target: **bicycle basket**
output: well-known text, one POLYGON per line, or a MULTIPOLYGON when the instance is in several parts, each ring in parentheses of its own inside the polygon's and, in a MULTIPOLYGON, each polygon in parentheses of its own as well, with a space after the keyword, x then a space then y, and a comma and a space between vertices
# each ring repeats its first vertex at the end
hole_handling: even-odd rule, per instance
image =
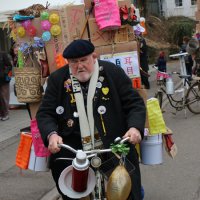
MULTIPOLYGON (((121 161, 115 156, 112 157, 101 164, 100 169, 99 167, 100 172, 104 175, 105 179, 107 179, 108 181, 108 179, 113 171, 114 171, 115 168, 119 165, 119 161, 121 161)), ((125 165, 124 165, 130 176, 131 175, 132 175, 135 169, 135 167, 126 157, 125 160, 125 165)))

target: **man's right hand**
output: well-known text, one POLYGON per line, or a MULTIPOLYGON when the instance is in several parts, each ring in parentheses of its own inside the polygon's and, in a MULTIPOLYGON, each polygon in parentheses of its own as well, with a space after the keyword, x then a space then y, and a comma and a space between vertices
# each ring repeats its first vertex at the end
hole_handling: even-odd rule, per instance
POLYGON ((61 137, 57 134, 56 133, 51 135, 50 135, 49 139, 49 143, 48 148, 50 152, 54 154, 60 151, 60 147, 59 149, 58 144, 63 144, 63 142, 62 137, 61 137))

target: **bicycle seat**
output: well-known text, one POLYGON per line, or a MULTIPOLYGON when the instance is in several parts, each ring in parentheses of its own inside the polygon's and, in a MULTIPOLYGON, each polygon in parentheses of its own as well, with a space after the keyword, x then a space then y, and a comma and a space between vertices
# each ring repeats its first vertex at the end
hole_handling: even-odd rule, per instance
POLYGON ((182 78, 186 79, 191 77, 191 75, 179 75, 180 78, 182 78))

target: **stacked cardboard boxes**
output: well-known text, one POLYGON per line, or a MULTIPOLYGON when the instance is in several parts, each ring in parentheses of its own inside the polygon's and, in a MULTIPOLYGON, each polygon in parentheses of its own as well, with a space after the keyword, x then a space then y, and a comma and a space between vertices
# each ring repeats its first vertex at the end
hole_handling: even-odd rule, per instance
MULTIPOLYGON (((85 0, 83 4, 77 5, 67 4, 52 10, 47 10, 50 16, 52 14, 57 14, 59 17, 59 21, 57 25, 61 27, 61 34, 55 36, 51 36, 51 39, 47 42, 45 42, 45 48, 47 56, 50 72, 51 73, 56 70, 58 66, 57 59, 59 56, 62 57, 63 50, 67 45, 75 39, 81 38, 84 39, 90 39, 94 45, 99 58, 109 60, 114 63, 118 66, 123 67, 128 76, 132 79, 134 89, 135 88, 141 88, 139 66, 139 58, 137 41, 135 39, 133 27, 129 25, 122 25, 118 30, 114 30, 102 31, 98 29, 93 11, 91 13, 91 0, 85 0)), ((36 38, 37 37, 41 38, 43 31, 41 27, 41 18, 36 18, 31 22, 37 30, 36 38)), ((26 42, 33 41, 33 37, 26 36, 25 37, 17 38, 17 42, 20 44, 26 42)), ((127 6, 129 9, 131 5, 131 0, 118 0, 118 6, 127 6)), ((30 105, 31 111, 34 119, 35 113, 34 111, 38 109, 39 101, 36 105, 30 105)), ((141 89, 139 93, 143 93, 141 89)), ((19 22, 19 26, 21 25, 19 22)))
MULTIPOLYGON (((100 59, 108 60, 114 63, 118 66, 122 66, 127 74, 132 80, 134 87, 140 88, 141 86, 139 66, 139 62, 138 47, 137 42, 134 34, 133 27, 129 25, 122 25, 119 29, 115 30, 101 31, 99 29, 95 19, 94 12, 88 12, 91 11, 91 0, 84 0, 86 13, 89 13, 88 18, 88 36, 93 44, 95 45, 97 53, 100 59)), ((131 0, 118 0, 118 7, 124 7, 131 8, 131 0)))

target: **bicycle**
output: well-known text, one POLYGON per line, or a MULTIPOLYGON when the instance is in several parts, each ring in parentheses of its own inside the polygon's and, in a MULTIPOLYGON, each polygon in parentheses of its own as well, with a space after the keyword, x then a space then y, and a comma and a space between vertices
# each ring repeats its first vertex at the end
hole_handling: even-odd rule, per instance
POLYGON ((178 72, 170 72, 172 73, 163 72, 159 71, 156 66, 152 66, 157 70, 157 82, 158 88, 156 94, 155 92, 155 97, 158 99, 160 107, 162 110, 163 102, 163 95, 167 95, 166 96, 171 106, 176 109, 176 112, 184 109, 185 111, 185 118, 186 116, 186 107, 187 107, 189 111, 195 114, 200 114, 200 77, 193 77, 194 83, 191 82, 187 79, 191 76, 189 75, 182 75, 178 72), (183 87, 178 89, 174 91, 174 94, 168 94, 166 90, 166 82, 169 77, 172 77, 174 74, 179 76, 183 81, 183 87), (177 93, 182 93, 182 96, 177 98, 177 93))
MULTIPOLYGON (((118 154, 113 152, 113 156, 108 160, 102 163, 101 162, 101 158, 97 155, 112 152, 112 149, 97 149, 86 151, 73 149, 71 146, 64 144, 57 145, 61 148, 64 148, 76 154, 76 158, 59 158, 56 160, 72 160, 73 165, 71 165, 63 170, 58 181, 59 187, 63 194, 67 195, 71 198, 83 198, 88 197, 93 200, 106 200, 106 182, 116 166, 121 162, 125 167, 130 176, 135 169, 134 165, 122 154, 120 158, 118 154), (74 163, 77 159, 85 162, 89 163, 89 167, 87 183, 87 188, 82 188, 85 184, 85 180, 83 180, 85 175, 84 170, 80 170, 82 174, 76 172, 77 177, 78 175, 79 182, 75 187, 74 182, 74 178, 72 178, 74 163), (91 158, 91 161, 87 160, 91 158)), ((118 137, 114 140, 114 145, 123 145, 129 138, 122 139, 118 137)))

